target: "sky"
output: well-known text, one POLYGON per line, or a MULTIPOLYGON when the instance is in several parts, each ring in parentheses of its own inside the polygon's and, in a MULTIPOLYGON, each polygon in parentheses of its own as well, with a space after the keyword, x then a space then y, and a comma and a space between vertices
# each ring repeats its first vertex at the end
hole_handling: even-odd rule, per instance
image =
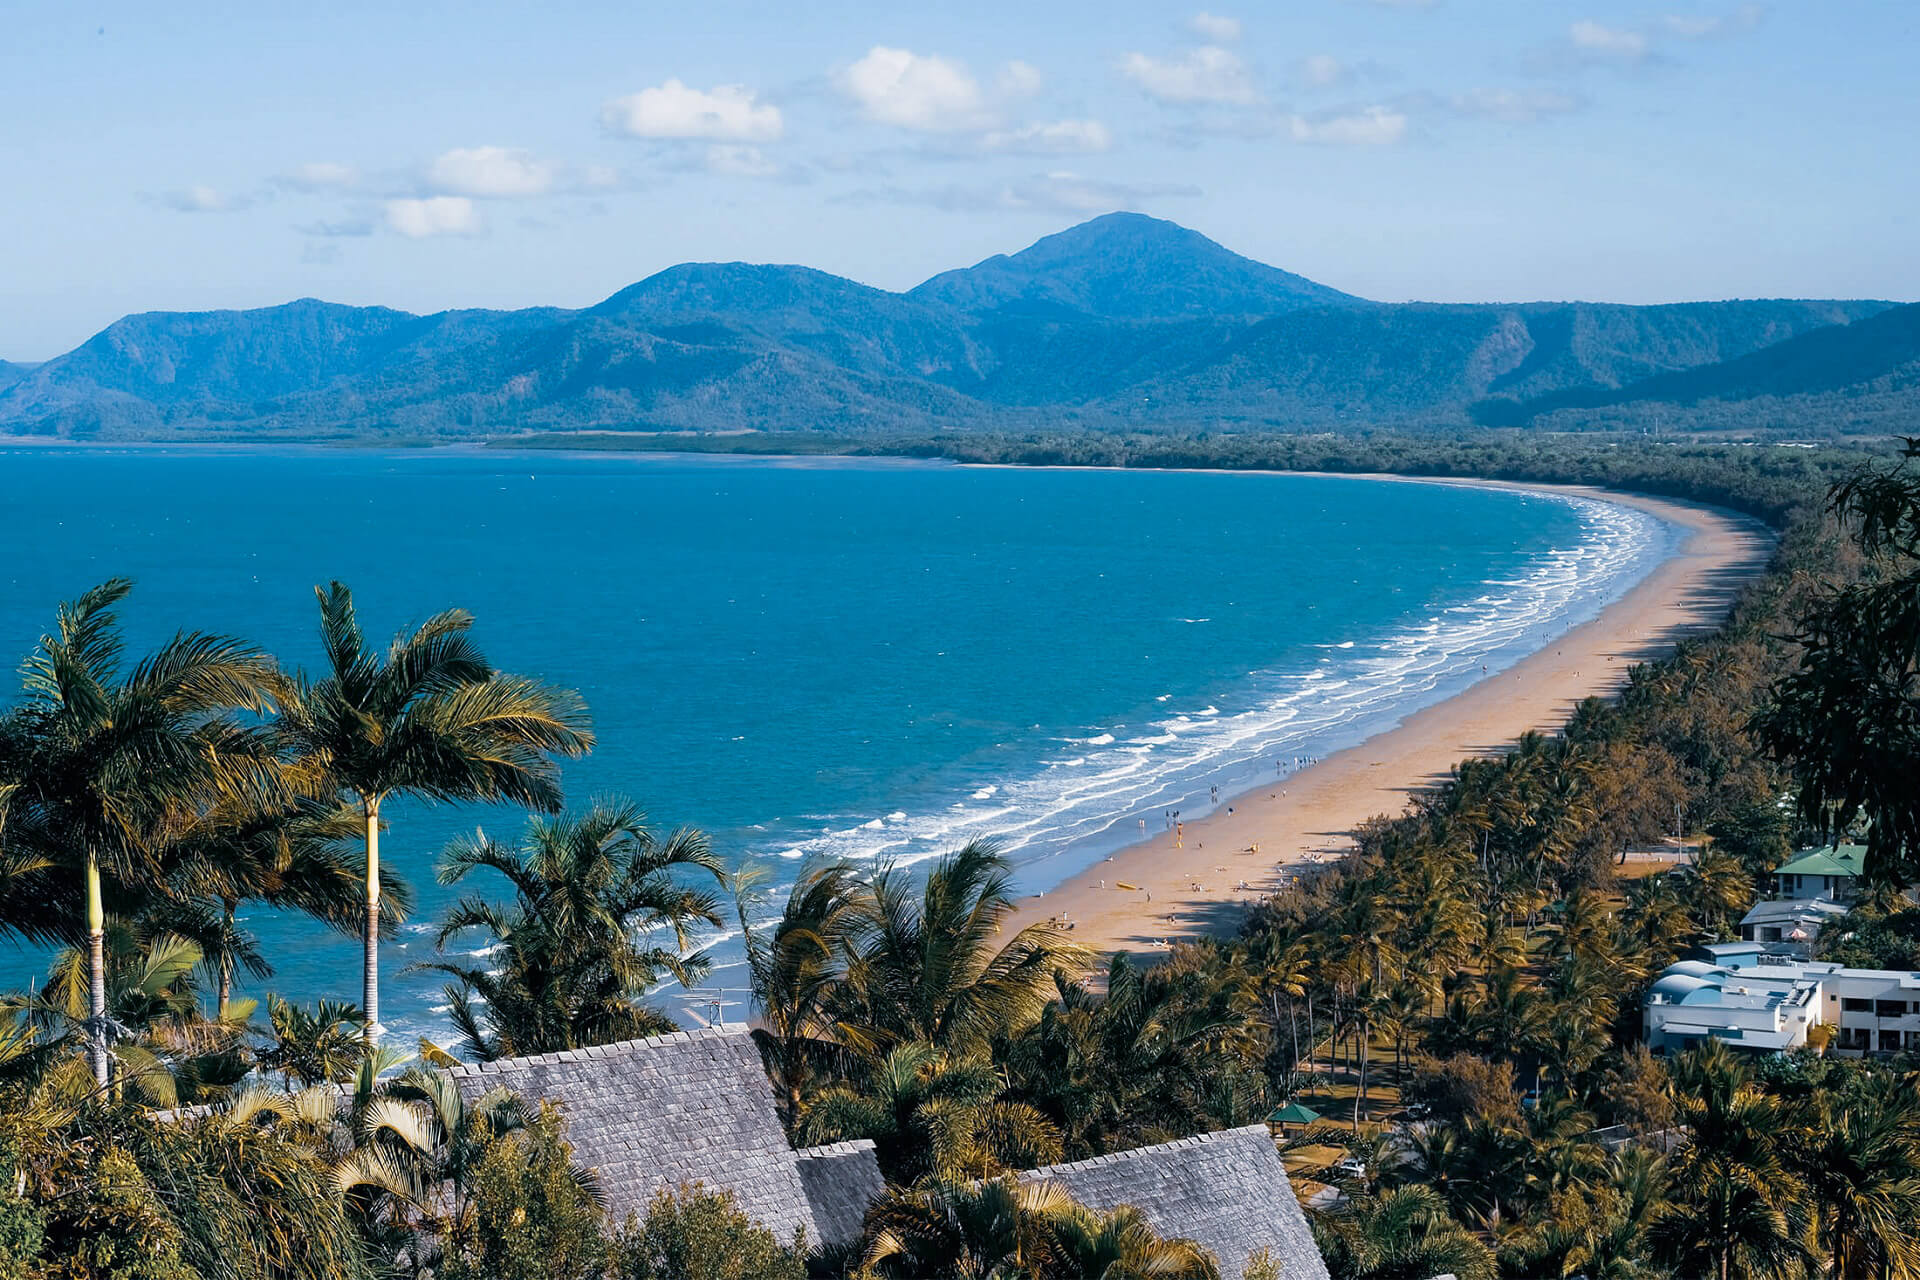
POLYGON ((1920 4, 1913 0, 1277 0, 1199 8, 1128 0, 857 4, 838 0, 651 2, 235 4, 11 0, 0 30, 0 359, 56 356, 128 312, 255 307, 307 296, 424 312, 456 307, 583 306, 681 260, 793 261, 896 290, 1114 209, 1134 209, 1193 227, 1238 252, 1371 299, 1481 301, 1576 298, 1637 303, 1756 296, 1920 298, 1920 4))

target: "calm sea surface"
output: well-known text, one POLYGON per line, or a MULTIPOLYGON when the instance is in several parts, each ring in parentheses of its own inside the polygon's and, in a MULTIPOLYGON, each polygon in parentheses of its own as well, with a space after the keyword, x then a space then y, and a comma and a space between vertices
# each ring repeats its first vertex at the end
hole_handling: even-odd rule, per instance
MULTIPOLYGON (((362 620, 376 641, 449 605, 472 610, 482 644, 501 667, 581 689, 593 711, 600 748, 565 772, 570 798, 619 793, 639 800, 660 825, 701 825, 731 862, 764 859, 781 890, 807 855, 923 860, 975 834, 1000 837, 1020 860, 1024 888, 1044 889, 1125 842, 1168 807, 1199 815, 1216 785, 1223 803, 1299 755, 1327 755, 1513 661, 1618 596, 1672 547, 1678 533, 1652 517, 1611 504, 1455 487, 1328 477, 976 469, 945 466, 440 451, 60 451, 0 450, 0 653, 23 656, 49 626, 56 603, 113 574, 137 580, 123 615, 138 649, 185 627, 231 632, 264 644, 289 665, 318 663, 313 585, 338 577, 354 588, 362 620)), ((454 895, 431 875, 441 845, 474 825, 512 836, 521 818, 501 809, 391 805, 383 852, 415 885, 420 911, 386 956, 385 1019, 399 1036, 445 1033, 439 980, 401 970, 433 955, 431 932, 454 895)), ((359 998, 355 944, 300 920, 256 911, 249 920, 278 971, 265 986, 299 998, 359 998)), ((661 992, 675 1012, 743 999, 730 933, 710 940, 720 967, 703 993, 661 992)), ((0 942, 0 986, 22 985, 44 960, 0 942)))

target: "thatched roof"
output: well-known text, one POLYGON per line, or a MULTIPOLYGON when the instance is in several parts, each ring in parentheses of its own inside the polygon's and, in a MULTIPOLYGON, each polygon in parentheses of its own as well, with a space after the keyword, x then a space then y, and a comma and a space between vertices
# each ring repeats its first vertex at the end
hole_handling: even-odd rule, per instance
POLYGON ((801 1154, 789 1147, 757 1049, 744 1026, 726 1025, 603 1046, 459 1067, 450 1071, 469 1100, 502 1086, 533 1102, 552 1100, 562 1107, 577 1162, 596 1170, 615 1223, 631 1211, 643 1215, 659 1187, 695 1183, 733 1192, 746 1213, 773 1230, 784 1242, 802 1228, 810 1244, 837 1243, 857 1234, 867 1192, 881 1185, 871 1143, 849 1143, 801 1154), (817 1208, 810 1186, 822 1197, 817 1208))
POLYGON ((1239 1280, 1249 1257, 1263 1248, 1279 1263, 1284 1280, 1328 1280, 1328 1274, 1291 1187, 1271 1133, 1262 1124, 1024 1172, 1020 1181, 1055 1181, 1086 1206, 1103 1211, 1123 1205, 1135 1205, 1160 1235, 1193 1239, 1215 1253, 1224 1280, 1239 1280))

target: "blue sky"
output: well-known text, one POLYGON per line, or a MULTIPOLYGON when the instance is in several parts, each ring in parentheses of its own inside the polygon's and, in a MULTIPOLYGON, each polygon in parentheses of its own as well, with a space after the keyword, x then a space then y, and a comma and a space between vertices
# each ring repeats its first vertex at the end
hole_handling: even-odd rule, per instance
POLYGON ((1369 298, 1471 300, 1581 298, 1639 302, 1742 296, 1920 297, 1919 4, 1912 1, 1284 0, 1198 9, 1121 0, 945 4, 648 3, 140 4, 15 1, 0 46, 0 358, 46 359, 130 311, 261 306, 304 296, 425 311, 458 306, 585 305, 679 260, 796 261, 895 289, 1118 207, 1191 225, 1236 250, 1369 298))

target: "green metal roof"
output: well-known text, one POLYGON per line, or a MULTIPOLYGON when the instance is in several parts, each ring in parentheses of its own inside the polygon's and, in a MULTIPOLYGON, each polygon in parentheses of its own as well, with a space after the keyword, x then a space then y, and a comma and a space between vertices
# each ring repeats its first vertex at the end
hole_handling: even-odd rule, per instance
POLYGON ((1864 872, 1865 846, 1854 844, 1843 844, 1815 850, 1804 850, 1776 869, 1775 875, 1802 875, 1848 877, 1860 877, 1864 872))
POLYGON ((1321 1118, 1320 1113, 1298 1102, 1292 1102, 1274 1110, 1267 1118, 1268 1124, 1309 1124, 1321 1118))

